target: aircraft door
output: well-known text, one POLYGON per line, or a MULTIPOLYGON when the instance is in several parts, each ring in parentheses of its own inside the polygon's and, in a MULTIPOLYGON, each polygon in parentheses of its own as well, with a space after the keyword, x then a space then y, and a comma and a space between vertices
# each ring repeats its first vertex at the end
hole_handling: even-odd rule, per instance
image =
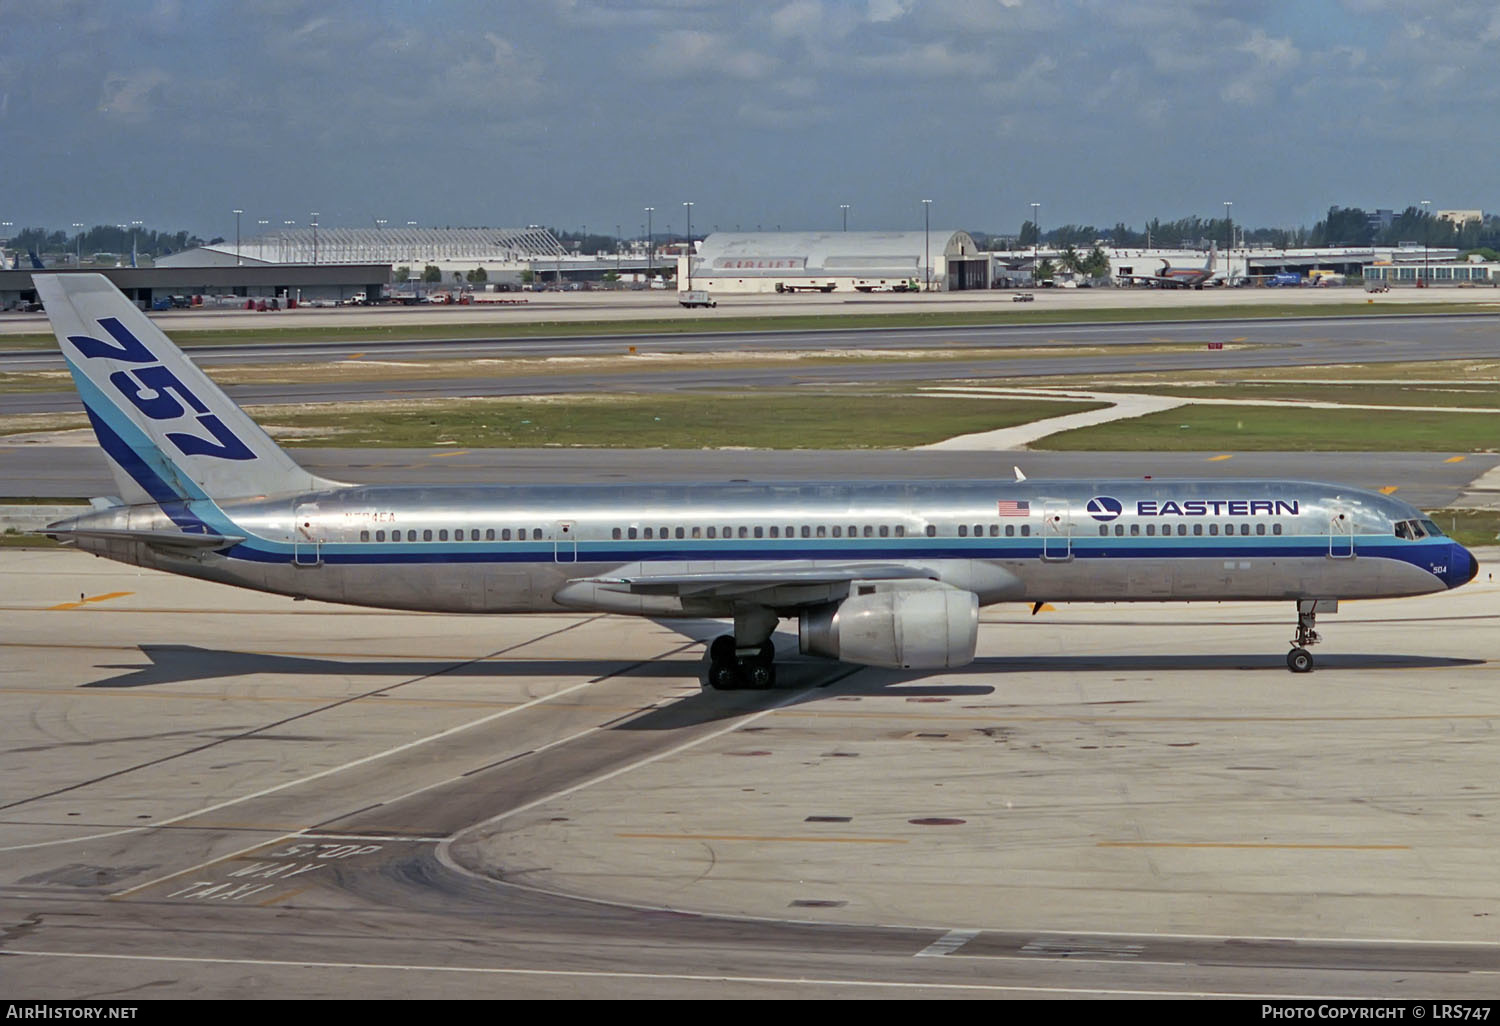
POLYGON ((1330 514, 1329 555, 1334 558, 1352 558, 1354 554, 1354 520, 1347 510, 1336 508, 1330 514))
POLYGON ((319 517, 319 508, 316 502, 295 505, 293 511, 293 528, 292 532, 293 550, 292 558, 294 565, 300 568, 318 567, 322 564, 321 551, 324 529, 319 517))
POLYGON ((1048 560, 1071 560, 1071 518, 1068 503, 1061 501, 1053 500, 1044 502, 1042 510, 1043 516, 1042 532, 1043 540, 1042 558, 1048 560))
POLYGON ((576 532, 576 523, 563 521, 555 523, 553 527, 554 561, 560 563, 576 563, 578 558, 576 532))

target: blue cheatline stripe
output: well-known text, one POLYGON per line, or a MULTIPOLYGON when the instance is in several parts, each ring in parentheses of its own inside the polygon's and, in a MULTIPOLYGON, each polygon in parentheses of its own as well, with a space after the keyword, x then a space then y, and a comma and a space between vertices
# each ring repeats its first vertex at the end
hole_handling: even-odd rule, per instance
MULTIPOLYGON (((358 543, 323 542, 319 549, 320 558, 329 565, 513 564, 614 564, 699 561, 709 560, 775 563, 816 560, 834 562, 867 561, 920 563, 925 560, 956 559, 1026 560, 1043 558, 1041 542, 1032 538, 1024 545, 959 547, 944 539, 927 546, 906 541, 899 546, 817 547, 744 546, 714 547, 710 545, 661 547, 579 542, 576 557, 557 560, 552 543, 426 543, 414 542, 358 543)), ((1086 546, 1075 543, 1071 553, 1077 560, 1208 559, 1261 560, 1281 558, 1316 558, 1329 556, 1327 537, 1283 538, 1276 547, 1234 548, 1223 546, 1086 546)), ((1383 543, 1357 545, 1359 558, 1386 558, 1428 569, 1424 563, 1437 545, 1407 542, 1390 545, 1383 543)), ((256 562, 285 562, 290 546, 280 546, 281 552, 243 543, 227 551, 230 556, 256 562)))

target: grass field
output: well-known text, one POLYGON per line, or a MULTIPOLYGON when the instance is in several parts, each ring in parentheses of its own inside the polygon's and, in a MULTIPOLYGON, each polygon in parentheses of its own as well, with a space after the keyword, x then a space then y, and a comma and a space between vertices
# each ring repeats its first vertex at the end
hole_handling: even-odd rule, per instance
POLYGON ((257 412, 257 418, 273 436, 288 427, 300 437, 284 438, 287 445, 397 447, 457 446, 480 447, 722 448, 823 449, 902 448, 934 442, 956 435, 1009 427, 1045 417, 1100 408, 1101 404, 1018 400, 973 402, 931 397, 864 395, 759 393, 752 395, 666 395, 566 396, 527 400, 505 399, 442 400, 417 404, 364 404, 357 412, 311 407, 294 411, 282 406, 257 412))
POLYGON ((1344 404, 1500 408, 1500 388, 1489 382, 1410 385, 1379 383, 1319 384, 1298 384, 1290 382, 1240 382, 1223 384, 1142 386, 1137 390, 1116 381, 1099 389, 1100 391, 1145 392, 1155 395, 1262 401, 1270 405, 1282 400, 1322 401, 1344 404))
POLYGON ((1258 407, 1187 406, 1160 413, 1052 435, 1032 445, 1036 449, 1086 451, 1339 451, 1368 452, 1419 451, 1446 452, 1491 452, 1500 449, 1500 414, 1308 409, 1272 406, 1258 407))

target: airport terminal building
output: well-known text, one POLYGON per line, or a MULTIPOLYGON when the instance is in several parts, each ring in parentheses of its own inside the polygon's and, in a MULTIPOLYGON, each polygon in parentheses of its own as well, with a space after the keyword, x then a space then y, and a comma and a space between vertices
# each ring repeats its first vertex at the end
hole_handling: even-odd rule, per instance
POLYGON ((911 288, 950 291, 990 288, 991 260, 966 232, 954 230, 906 231, 729 233, 715 231, 700 242, 689 270, 686 257, 679 258, 678 288, 690 287, 721 294, 802 291, 890 291, 911 288))

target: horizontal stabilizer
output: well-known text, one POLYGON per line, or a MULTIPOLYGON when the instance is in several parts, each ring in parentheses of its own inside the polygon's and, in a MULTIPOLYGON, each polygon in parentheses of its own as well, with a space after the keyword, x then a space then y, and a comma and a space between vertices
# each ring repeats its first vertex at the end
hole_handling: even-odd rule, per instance
POLYGON ((63 522, 49 527, 43 532, 58 540, 85 538, 107 541, 113 540, 144 543, 159 548, 182 550, 215 550, 228 548, 245 540, 244 536, 237 536, 202 533, 79 527, 66 527, 63 522))

